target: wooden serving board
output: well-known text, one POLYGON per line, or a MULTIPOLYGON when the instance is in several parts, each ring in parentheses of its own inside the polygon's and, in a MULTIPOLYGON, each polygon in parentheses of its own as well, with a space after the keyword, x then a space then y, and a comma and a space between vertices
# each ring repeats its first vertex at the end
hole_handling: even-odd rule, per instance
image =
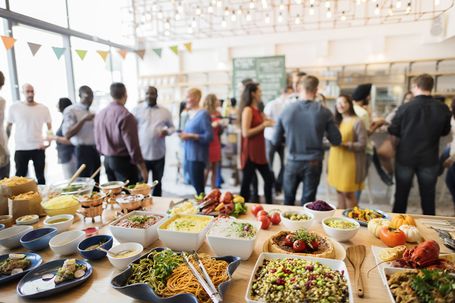
MULTIPOLYGON (((423 239, 434 239, 440 246, 440 252, 443 253, 455 253, 455 251, 452 250, 448 248, 444 245, 443 241, 439 236, 437 232, 428 225, 423 223, 424 222, 429 219, 426 219, 416 218, 416 223, 420 233, 423 239)), ((454 237, 455 232, 451 232, 452 236, 454 237)))

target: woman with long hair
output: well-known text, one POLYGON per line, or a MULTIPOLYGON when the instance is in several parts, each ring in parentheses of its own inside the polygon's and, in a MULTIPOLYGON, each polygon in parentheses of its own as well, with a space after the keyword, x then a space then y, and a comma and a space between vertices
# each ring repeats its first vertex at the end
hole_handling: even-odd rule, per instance
POLYGON ((339 146, 331 146, 330 151, 328 165, 328 183, 337 190, 338 208, 350 208, 356 206, 358 202, 355 197, 355 193, 363 188, 363 181, 366 175, 365 154, 365 150, 367 142, 367 133, 364 123, 357 116, 354 111, 352 99, 348 96, 344 95, 340 95, 337 99, 336 104, 336 109, 335 120, 338 126, 342 136, 342 144, 339 146))
POLYGON ((188 118, 183 131, 179 136, 184 143, 184 160, 187 162, 190 181, 196 191, 197 195, 204 193, 205 187, 205 182, 204 174, 208 155, 209 145, 213 138, 213 134, 210 116, 207 110, 200 107, 200 102, 202 94, 200 90, 195 88, 193 88, 188 91, 187 96, 186 108, 188 112, 188 118))
POLYGON ((222 119, 220 112, 216 109, 220 106, 220 102, 215 94, 210 94, 205 97, 203 106, 209 113, 211 117, 211 123, 213 131, 213 139, 209 146, 209 166, 205 173, 205 180, 206 182, 210 172, 211 176, 211 187, 212 189, 216 188, 217 169, 220 164, 221 160, 221 146, 220 137, 222 130, 222 119))
POLYGON ((446 158, 443 164, 447 169, 447 172, 445 181, 448 188, 451 194, 453 202, 455 208, 455 164, 454 166, 455 160, 455 98, 453 98, 451 104, 452 117, 451 122, 452 141, 448 147, 443 153, 447 155, 443 158, 446 158))
MULTIPOLYGON (((257 169, 264 180, 264 194, 266 203, 272 204, 272 196, 273 176, 267 163, 264 133, 264 128, 273 126, 274 122, 263 115, 260 111, 258 107, 261 97, 261 90, 258 83, 248 83, 243 91, 239 108, 239 117, 242 137, 241 146, 241 153, 240 157, 241 163, 241 168, 243 171, 243 178, 241 184, 241 194, 248 202, 250 198, 250 186, 257 169)), ((249 201, 252 202, 260 202, 258 201, 249 201)))

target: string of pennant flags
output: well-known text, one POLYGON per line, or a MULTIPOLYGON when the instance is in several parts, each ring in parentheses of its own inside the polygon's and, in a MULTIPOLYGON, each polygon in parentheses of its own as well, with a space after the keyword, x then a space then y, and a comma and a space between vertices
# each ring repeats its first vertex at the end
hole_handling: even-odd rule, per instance
MULTIPOLYGON (((2 40, 4 46, 6 50, 8 50, 14 47, 17 40, 13 37, 9 36, 0 36, 2 40)), ((35 56, 43 45, 41 44, 30 42, 26 42, 29 48, 32 55, 35 56)), ((58 47, 52 46, 51 48, 55 55, 58 60, 62 57, 67 50, 67 48, 63 47, 58 47)), ((76 49, 74 50, 80 60, 84 60, 86 56, 89 51, 84 49, 76 49)), ((109 51, 101 50, 96 50, 96 52, 100 57, 105 62, 109 55, 109 51)), ((176 55, 178 55, 181 49, 178 44, 169 46, 169 50, 176 55)), ((146 53, 146 49, 140 49, 133 52, 141 59, 143 59, 146 53)), ((127 55, 130 51, 123 49, 118 49, 117 52, 123 60, 127 55)), ((163 53, 163 48, 153 48, 152 50, 155 55, 161 58, 163 53)), ((192 53, 192 42, 183 43, 183 47, 187 52, 192 53)))

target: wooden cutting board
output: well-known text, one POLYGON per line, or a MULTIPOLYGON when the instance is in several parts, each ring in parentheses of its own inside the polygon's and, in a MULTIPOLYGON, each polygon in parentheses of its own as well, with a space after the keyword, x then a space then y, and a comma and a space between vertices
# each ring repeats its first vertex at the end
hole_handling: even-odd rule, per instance
MULTIPOLYGON (((434 239, 440 246, 440 252, 443 253, 455 253, 455 251, 452 250, 446 247, 436 231, 423 222, 427 221, 429 219, 426 219, 416 218, 416 223, 420 233, 424 240, 425 239, 434 239)), ((450 232, 455 239, 455 231, 450 232)), ((453 221, 455 221, 455 218, 453 218, 453 221)))

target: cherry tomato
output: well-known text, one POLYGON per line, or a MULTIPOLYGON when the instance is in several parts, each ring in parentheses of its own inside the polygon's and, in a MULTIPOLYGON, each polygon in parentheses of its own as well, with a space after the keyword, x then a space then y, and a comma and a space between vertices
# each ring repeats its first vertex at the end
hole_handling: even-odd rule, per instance
POLYGON ((294 238, 292 234, 288 234, 288 236, 287 234, 284 240, 284 244, 287 246, 291 247, 293 246, 294 238))
POLYGON ((306 245, 304 241, 302 240, 297 240, 293 242, 293 250, 296 252, 302 252, 306 249, 306 245))
POLYGON ((278 212, 274 212, 270 215, 273 226, 274 225, 278 225, 281 221, 280 213, 278 212))
POLYGON ((400 245, 404 245, 406 242, 406 236, 404 232, 399 229, 395 229, 388 227, 382 227, 379 233, 379 237, 382 241, 385 244, 390 247, 394 247, 400 245))
POLYGON ((268 216, 268 212, 264 210, 260 210, 257 214, 256 217, 257 215, 257 219, 258 218, 265 215, 266 216, 268 216))
POLYGON ((319 246, 319 243, 315 240, 314 239, 311 243, 311 247, 312 246, 314 250, 317 250, 319 246))
POLYGON ((261 229, 265 229, 265 230, 269 228, 271 224, 271 222, 270 218, 266 215, 264 216, 262 216, 257 219, 261 222, 261 229))
POLYGON ((257 217, 257 213, 262 210, 263 210, 263 209, 262 205, 258 204, 254 205, 253 205, 251 209, 252 213, 255 217, 257 217))

